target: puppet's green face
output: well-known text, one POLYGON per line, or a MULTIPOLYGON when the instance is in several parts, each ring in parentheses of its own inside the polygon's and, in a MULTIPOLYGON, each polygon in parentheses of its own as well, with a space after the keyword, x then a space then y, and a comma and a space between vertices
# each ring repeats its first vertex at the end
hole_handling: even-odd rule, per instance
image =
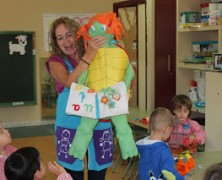
POLYGON ((106 25, 101 24, 96 21, 95 21, 91 27, 90 28, 88 32, 90 37, 99 36, 105 36, 107 38, 107 42, 105 46, 105 47, 109 47, 113 44, 111 42, 113 41, 114 35, 112 34, 107 34, 106 32, 106 28, 109 28, 105 26, 106 25))

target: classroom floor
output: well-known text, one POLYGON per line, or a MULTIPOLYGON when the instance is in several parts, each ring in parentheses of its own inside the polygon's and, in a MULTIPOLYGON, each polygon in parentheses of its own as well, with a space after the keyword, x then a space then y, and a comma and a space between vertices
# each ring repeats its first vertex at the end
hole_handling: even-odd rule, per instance
MULTIPOLYGON (((39 125, 41 126, 20 127, 12 128, 8 128, 9 132, 11 133, 12 139, 12 145, 18 148, 26 146, 33 146, 37 148, 40 152, 41 156, 41 158, 46 166, 48 161, 54 161, 55 159, 55 151, 54 130, 54 125, 39 125)), ((119 180, 123 179, 122 177, 127 167, 129 161, 124 161, 120 160, 114 173, 112 171, 116 163, 119 153, 119 148, 116 148, 114 156, 114 162, 112 167, 108 168, 106 176, 106 180, 119 180)), ((136 165, 133 169, 131 178, 128 178, 132 169, 132 165, 131 165, 129 170, 128 170, 124 179, 129 179, 133 180, 135 175, 137 171, 137 163, 136 165)), ((48 171, 47 171, 45 176, 43 180, 53 180, 57 178, 53 175, 53 174, 48 171)), ((87 179, 87 173, 85 170, 85 179, 87 179)))

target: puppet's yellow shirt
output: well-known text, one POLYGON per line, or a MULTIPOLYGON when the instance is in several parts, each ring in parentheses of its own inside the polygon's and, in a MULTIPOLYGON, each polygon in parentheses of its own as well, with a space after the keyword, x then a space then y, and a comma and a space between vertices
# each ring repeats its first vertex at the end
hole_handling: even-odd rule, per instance
POLYGON ((129 60, 128 56, 124 50, 120 48, 116 47, 118 48, 102 48, 98 49, 97 53, 91 63, 88 70, 88 75, 87 79, 86 86, 93 89, 97 91, 103 88, 106 88, 117 83, 121 81, 124 81, 125 74, 128 67, 129 60))

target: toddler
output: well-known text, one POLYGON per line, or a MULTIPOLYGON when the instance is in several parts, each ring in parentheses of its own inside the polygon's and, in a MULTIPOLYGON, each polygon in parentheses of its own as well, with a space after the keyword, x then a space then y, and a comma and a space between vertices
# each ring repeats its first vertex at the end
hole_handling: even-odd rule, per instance
POLYGON ((173 115, 170 110, 161 107, 154 110, 151 115, 149 121, 149 125, 151 133, 150 136, 146 137, 143 139, 139 140, 136 144, 140 155, 138 173, 140 180, 153 179, 173 179, 180 180, 185 178, 179 174, 175 168, 175 164, 173 156, 168 146, 165 142, 169 137, 173 126, 174 120, 173 115))
MULTIPOLYGON (((24 147, 17 150, 9 156, 5 162, 5 175, 7 178, 7 180, 14 180, 16 176, 16 180, 42 180, 45 174, 45 167, 42 162, 40 158, 40 154, 38 150, 36 148, 32 147, 24 147)), ((67 173, 66 172, 64 168, 60 166, 56 163, 52 164, 54 163, 49 162, 49 170, 58 176, 57 180, 72 180, 72 177, 67 173)))
POLYGON ((16 148, 11 145, 10 146, 11 140, 11 136, 8 130, 6 129, 4 129, 3 124, 4 123, 0 122, 0 180, 6 180, 6 178, 4 174, 4 165, 6 160, 8 156, 16 150, 16 148))
POLYGON ((190 119, 189 116, 192 107, 192 103, 189 97, 185 95, 177 95, 172 99, 171 104, 171 109, 173 113, 175 116, 176 122, 173 128, 172 132, 168 141, 169 146, 173 148, 184 147, 186 143, 191 144, 196 143, 194 144, 199 144, 203 145, 205 142, 206 137, 206 133, 203 129, 199 124, 199 123, 195 121, 190 119))

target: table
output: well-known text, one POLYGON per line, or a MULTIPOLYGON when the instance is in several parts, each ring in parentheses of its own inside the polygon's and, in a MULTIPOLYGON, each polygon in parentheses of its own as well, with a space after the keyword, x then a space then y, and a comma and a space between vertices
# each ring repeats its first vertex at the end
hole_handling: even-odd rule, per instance
POLYGON ((148 112, 137 107, 129 107, 128 122, 128 123, 141 127, 145 129, 149 129, 148 124, 143 124, 143 123, 138 120, 140 120, 145 117, 148 116, 148 112))
POLYGON ((222 151, 211 151, 207 152, 196 152, 193 156, 193 157, 195 161, 195 167, 193 175, 191 176, 193 180, 198 180, 202 179, 203 174, 206 168, 215 163, 222 162, 222 151))
MULTIPOLYGON (((207 152, 195 152, 197 153, 193 154, 193 157, 195 161, 195 167, 194 172, 191 177, 192 177, 192 180, 201 180, 204 172, 206 168, 215 163, 222 162, 222 151, 209 151, 207 152)), ((148 115, 147 111, 143 110, 142 110, 139 108, 134 108, 130 107, 129 110, 128 118, 128 122, 133 125, 135 125, 145 129, 149 130, 149 128, 147 124, 144 124, 139 121, 141 119, 147 116, 149 116, 148 115)))
MULTIPOLYGON (((222 151, 210 151, 206 152, 195 152, 197 153, 193 154, 193 157, 195 161, 195 167, 194 172, 191 177, 192 177, 192 180, 198 180, 202 179, 203 174, 206 168, 215 163, 222 162, 222 151)), ((128 122, 133 125, 149 130, 149 128, 147 124, 144 124, 139 121, 141 119, 147 116, 149 116, 148 115, 147 111, 141 109, 136 107, 135 108, 131 107, 129 108, 128 121, 128 122)))

